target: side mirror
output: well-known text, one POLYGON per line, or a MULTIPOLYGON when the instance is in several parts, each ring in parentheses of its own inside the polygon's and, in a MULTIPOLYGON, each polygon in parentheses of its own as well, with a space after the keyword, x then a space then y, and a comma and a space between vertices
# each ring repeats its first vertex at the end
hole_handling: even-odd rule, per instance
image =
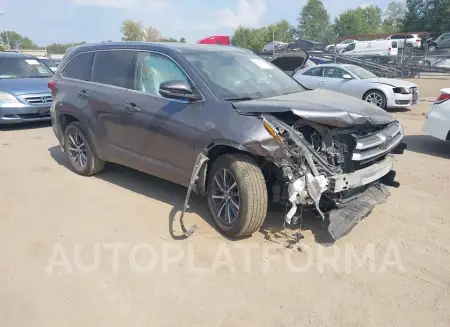
POLYGON ((353 79, 351 75, 349 74, 344 74, 343 77, 343 79, 348 80, 353 79))
POLYGON ((180 80, 174 80, 168 81, 161 83, 159 90, 160 95, 166 98, 173 99, 177 99, 193 101, 200 100, 202 99, 201 95, 194 93, 190 85, 186 81, 180 80))

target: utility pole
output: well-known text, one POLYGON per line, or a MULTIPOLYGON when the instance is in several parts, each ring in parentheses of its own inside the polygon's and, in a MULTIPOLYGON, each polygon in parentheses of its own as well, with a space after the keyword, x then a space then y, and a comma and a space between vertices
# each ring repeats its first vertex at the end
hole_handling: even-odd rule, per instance
MULTIPOLYGON (((8 32, 9 31, 5 30, 6 37, 8 45, 8 50, 10 50, 10 43, 9 39, 8 32)), ((2 16, 3 18, 4 14, 3 12, 2 12, 0 12, 0 16, 2 16)))

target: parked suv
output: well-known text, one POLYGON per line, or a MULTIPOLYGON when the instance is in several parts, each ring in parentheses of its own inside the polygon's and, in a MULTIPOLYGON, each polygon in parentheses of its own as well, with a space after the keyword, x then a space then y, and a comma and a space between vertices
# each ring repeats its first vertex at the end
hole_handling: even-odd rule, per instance
POLYGON ((325 90, 308 90, 281 70, 250 51, 234 47, 202 45, 124 42, 77 46, 69 51, 49 84, 54 101, 51 110, 53 129, 74 172, 86 176, 99 173, 106 162, 115 162, 185 186, 195 183, 194 191, 206 196, 209 210, 216 224, 224 234, 234 237, 249 235, 260 229, 265 219, 269 200, 291 206, 285 218, 288 223, 296 222, 297 206, 310 207, 329 223, 328 230, 335 239, 342 237, 377 204, 386 200, 388 192, 384 184, 394 184, 393 154, 403 153, 403 130, 399 122, 384 110, 355 98, 325 90))
POLYGON ((420 48, 421 46, 421 39, 419 35, 417 34, 395 34, 385 38, 388 40, 396 40, 398 45, 399 50, 400 49, 407 48, 413 49, 411 48, 420 48))

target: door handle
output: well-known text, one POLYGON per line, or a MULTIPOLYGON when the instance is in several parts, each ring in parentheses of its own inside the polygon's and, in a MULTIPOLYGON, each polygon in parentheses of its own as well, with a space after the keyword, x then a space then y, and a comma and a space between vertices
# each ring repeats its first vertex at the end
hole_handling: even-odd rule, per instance
POLYGON ((324 81, 320 81, 319 84, 324 84, 325 82, 324 81))
POLYGON ((140 109, 136 104, 132 103, 128 103, 124 105, 125 109, 130 112, 139 112, 140 110, 140 109))
POLYGON ((83 90, 79 92, 78 95, 80 98, 84 98, 85 99, 89 98, 90 95, 89 94, 86 90, 83 90))

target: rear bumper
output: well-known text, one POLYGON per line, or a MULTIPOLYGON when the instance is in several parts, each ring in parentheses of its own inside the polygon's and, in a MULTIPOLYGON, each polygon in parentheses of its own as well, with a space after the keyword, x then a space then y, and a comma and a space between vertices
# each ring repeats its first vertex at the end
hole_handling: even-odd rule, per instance
POLYGON ((36 106, 26 105, 19 103, 21 104, 10 104, 0 105, 0 124, 13 124, 31 122, 46 121, 50 121, 50 105, 40 106, 36 106))

